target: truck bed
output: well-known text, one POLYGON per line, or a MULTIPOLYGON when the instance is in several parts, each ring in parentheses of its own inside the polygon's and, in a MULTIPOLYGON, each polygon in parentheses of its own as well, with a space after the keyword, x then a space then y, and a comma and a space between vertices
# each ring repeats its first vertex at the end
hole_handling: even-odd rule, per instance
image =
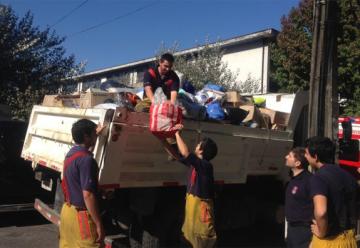
MULTIPOLYGON (((34 106, 31 116, 22 152, 22 157, 33 162, 33 167, 43 166, 62 173, 63 161, 66 154, 72 146, 71 129, 72 123, 81 118, 87 118, 95 122, 108 126, 99 138, 94 149, 94 156, 99 165, 99 185, 103 188, 123 188, 184 185, 186 177, 186 167, 175 161, 170 161, 161 141, 149 132, 149 114, 130 112, 123 108, 119 108, 115 110, 97 109, 86 109, 34 106)), ((203 136, 210 137, 215 140, 218 146, 218 156, 211 162, 214 166, 214 175, 217 183, 234 184, 246 183, 247 176, 268 175, 281 176, 284 168, 284 157, 292 146, 292 132, 253 128, 226 124, 184 120, 185 129, 182 134, 190 149, 194 148, 199 139, 203 136)))

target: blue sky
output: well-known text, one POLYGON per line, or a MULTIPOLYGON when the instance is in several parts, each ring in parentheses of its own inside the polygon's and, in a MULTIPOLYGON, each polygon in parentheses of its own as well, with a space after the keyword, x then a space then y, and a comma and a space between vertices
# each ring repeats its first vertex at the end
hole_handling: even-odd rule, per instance
POLYGON ((56 0, 0 0, 0 3, 9 5, 14 9, 18 16, 23 16, 28 9, 34 14, 34 23, 42 28, 53 25, 75 8, 83 3, 82 6, 53 27, 58 35, 67 37, 64 46, 68 54, 74 54, 78 62, 87 61, 86 72, 153 57, 163 42, 169 48, 177 41, 180 50, 193 47, 197 44, 203 44, 206 38, 213 42, 219 39, 228 39, 237 36, 255 32, 269 28, 280 29, 280 17, 287 14, 291 8, 298 5, 299 0, 101 0, 66 0, 62 1, 56 0), (83 32, 88 28, 105 22, 108 24, 83 32))

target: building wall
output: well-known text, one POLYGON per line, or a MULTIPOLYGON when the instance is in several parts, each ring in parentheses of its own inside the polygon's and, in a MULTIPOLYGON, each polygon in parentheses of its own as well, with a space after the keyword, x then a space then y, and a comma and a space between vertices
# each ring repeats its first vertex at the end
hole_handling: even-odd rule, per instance
MULTIPOLYGON (((238 75, 236 82, 240 87, 240 89, 246 90, 247 93, 268 93, 268 78, 269 50, 268 45, 261 40, 257 40, 249 43, 239 45, 235 45, 226 48, 222 61, 226 63, 229 69, 238 75), (251 92, 249 92, 249 86, 250 86, 251 92)), ((109 80, 114 80, 131 86, 140 87, 142 86, 143 72, 152 64, 149 62, 140 64, 119 70, 115 70, 101 73, 89 77, 83 78, 82 82, 83 84, 82 90, 85 90, 90 87, 99 87, 101 79, 106 78, 109 80)))
POLYGON ((269 56, 268 52, 269 50, 267 45, 264 45, 262 41, 258 41, 252 43, 239 46, 235 46, 227 49, 222 59, 223 62, 227 63, 228 68, 233 72, 238 74, 237 80, 237 84, 243 84, 247 81, 251 81, 255 84, 254 89, 258 89, 254 93, 267 93, 268 77, 268 60, 269 56))

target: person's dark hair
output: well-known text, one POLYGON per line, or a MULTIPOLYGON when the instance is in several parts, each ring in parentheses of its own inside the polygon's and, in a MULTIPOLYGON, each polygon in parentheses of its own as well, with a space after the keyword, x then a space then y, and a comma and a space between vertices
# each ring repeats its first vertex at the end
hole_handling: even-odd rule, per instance
POLYGON ((167 61, 171 63, 174 63, 174 59, 175 60, 173 55, 170 53, 165 53, 161 55, 160 60, 162 62, 166 60, 167 61))
POLYGON ((200 143, 200 149, 204 152, 202 153, 203 159, 204 159, 208 161, 212 160, 217 154, 217 146, 215 142, 211 139, 206 137, 202 139, 200 143))
POLYGON ((329 138, 325 137, 314 136, 306 140, 306 146, 311 156, 315 157, 316 154, 318 159, 321 163, 334 163, 335 157, 335 145, 329 138))
POLYGON ((76 144, 83 144, 84 140, 84 135, 86 135, 91 136, 92 134, 96 129, 97 125, 93 122, 87 119, 80 119, 74 123, 71 130, 73 139, 74 140, 76 144))
POLYGON ((305 156, 305 149, 301 147, 295 147, 297 148, 293 148, 291 151, 293 154, 296 160, 300 162, 301 163, 301 167, 304 169, 306 169, 308 165, 308 162, 305 156))

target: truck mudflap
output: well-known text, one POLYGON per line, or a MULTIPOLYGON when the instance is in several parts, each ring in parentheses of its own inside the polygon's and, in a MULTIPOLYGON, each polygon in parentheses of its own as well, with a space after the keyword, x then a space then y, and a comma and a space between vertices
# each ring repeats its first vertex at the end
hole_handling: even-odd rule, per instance
POLYGON ((60 226, 60 214, 53 209, 45 203, 41 201, 42 200, 35 198, 34 208, 49 221, 54 224, 58 226, 60 226))

